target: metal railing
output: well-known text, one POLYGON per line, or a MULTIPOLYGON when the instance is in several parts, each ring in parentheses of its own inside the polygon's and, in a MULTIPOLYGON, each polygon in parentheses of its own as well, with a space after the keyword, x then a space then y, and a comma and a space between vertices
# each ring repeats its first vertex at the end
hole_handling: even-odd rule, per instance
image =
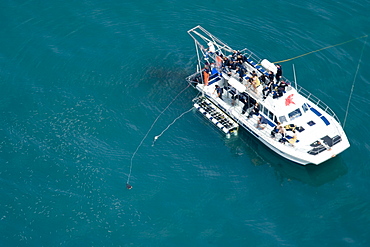
POLYGON ((297 92, 302 95, 328 114, 329 115, 332 117, 341 125, 341 123, 339 119, 331 108, 327 105, 324 102, 314 95, 307 90, 302 87, 298 85, 297 86, 297 92))

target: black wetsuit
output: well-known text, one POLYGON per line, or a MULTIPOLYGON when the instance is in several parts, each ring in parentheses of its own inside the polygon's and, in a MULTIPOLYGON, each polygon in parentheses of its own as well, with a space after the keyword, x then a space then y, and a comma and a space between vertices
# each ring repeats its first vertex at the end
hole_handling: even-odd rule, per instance
POLYGON ((274 73, 272 72, 270 73, 269 73, 268 77, 271 83, 272 82, 274 81, 274 73))
POLYGON ((255 105, 249 114, 248 117, 249 118, 253 115, 257 115, 258 117, 259 113, 259 106, 257 105, 255 105))
POLYGON ((222 97, 223 89, 220 87, 216 87, 216 91, 220 99, 222 99, 222 97))
POLYGON ((281 66, 278 66, 277 69, 276 78, 276 80, 278 83, 281 78, 282 76, 282 70, 281 66))

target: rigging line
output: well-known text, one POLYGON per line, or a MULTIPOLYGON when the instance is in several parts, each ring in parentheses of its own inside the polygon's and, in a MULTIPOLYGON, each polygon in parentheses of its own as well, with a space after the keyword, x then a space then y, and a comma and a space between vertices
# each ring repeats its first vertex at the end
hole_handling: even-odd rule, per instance
POLYGON ((139 149, 148 135, 150 131, 151 131, 155 124, 163 113, 167 110, 172 103, 176 100, 178 96, 182 94, 190 85, 189 83, 187 87, 186 87, 176 95, 173 99, 162 111, 157 117, 154 121, 149 129, 132 155, 130 161, 130 167, 128 176, 126 185, 129 185, 129 183, 132 171, 133 161, 134 158, 139 149))
POLYGON ((330 48, 341 45, 354 41, 358 39, 364 38, 366 37, 367 39, 368 35, 363 35, 365 36, 358 37, 341 43, 329 46, 313 51, 297 56, 289 59, 278 61, 273 63, 281 63, 285 62, 298 58, 314 53, 322 50, 330 48))
POLYGON ((356 71, 352 85, 350 94, 347 105, 346 112, 343 124, 343 129, 344 129, 346 122, 348 114, 350 103, 354 89, 356 79, 359 69, 363 54, 365 46, 366 46, 367 38, 366 38, 362 49, 359 61, 357 67, 356 71))
POLYGON ((176 118, 173 120, 174 121, 170 123, 159 135, 155 136, 153 141, 152 146, 154 146, 154 144, 159 137, 163 135, 165 131, 167 131, 170 127, 171 126, 179 119, 184 115, 192 110, 195 107, 191 107, 190 109, 184 112, 176 118))

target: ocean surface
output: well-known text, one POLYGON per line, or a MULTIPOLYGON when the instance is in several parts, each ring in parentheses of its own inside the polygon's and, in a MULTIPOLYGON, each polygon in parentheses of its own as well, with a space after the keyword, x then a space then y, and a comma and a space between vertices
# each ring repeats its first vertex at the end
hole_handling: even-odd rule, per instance
POLYGON ((82 0, 28 1, 2 0, 0 8, 0 246, 370 246, 370 133, 367 128, 370 120, 370 39, 358 38, 370 33, 370 0, 345 0, 341 1, 319 0, 305 1, 287 0, 243 1, 239 0, 173 1, 82 0), (343 122, 349 97, 352 93, 345 129, 351 144, 351 148, 320 166, 300 166, 279 157, 243 130, 235 137, 228 139, 194 110, 187 113, 168 128, 152 146, 153 140, 180 115, 192 107, 191 99, 198 93, 187 85, 185 77, 195 72, 196 56, 194 43, 186 31, 199 24, 235 49, 249 48, 259 56, 276 62, 347 41, 352 41, 307 55, 281 64, 286 77, 293 80, 292 65, 296 68, 297 82, 329 105, 343 122), (131 190, 125 189, 132 159, 131 190))

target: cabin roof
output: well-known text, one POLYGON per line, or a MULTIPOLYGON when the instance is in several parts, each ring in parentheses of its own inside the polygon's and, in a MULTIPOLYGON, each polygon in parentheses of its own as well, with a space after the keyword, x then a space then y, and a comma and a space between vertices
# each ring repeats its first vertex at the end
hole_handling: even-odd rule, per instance
POLYGON ((281 97, 275 99, 271 97, 267 97, 265 101, 261 103, 278 116, 285 115, 287 115, 298 108, 301 108, 302 106, 306 101, 306 99, 299 94, 295 89, 292 89, 287 92, 281 97))

